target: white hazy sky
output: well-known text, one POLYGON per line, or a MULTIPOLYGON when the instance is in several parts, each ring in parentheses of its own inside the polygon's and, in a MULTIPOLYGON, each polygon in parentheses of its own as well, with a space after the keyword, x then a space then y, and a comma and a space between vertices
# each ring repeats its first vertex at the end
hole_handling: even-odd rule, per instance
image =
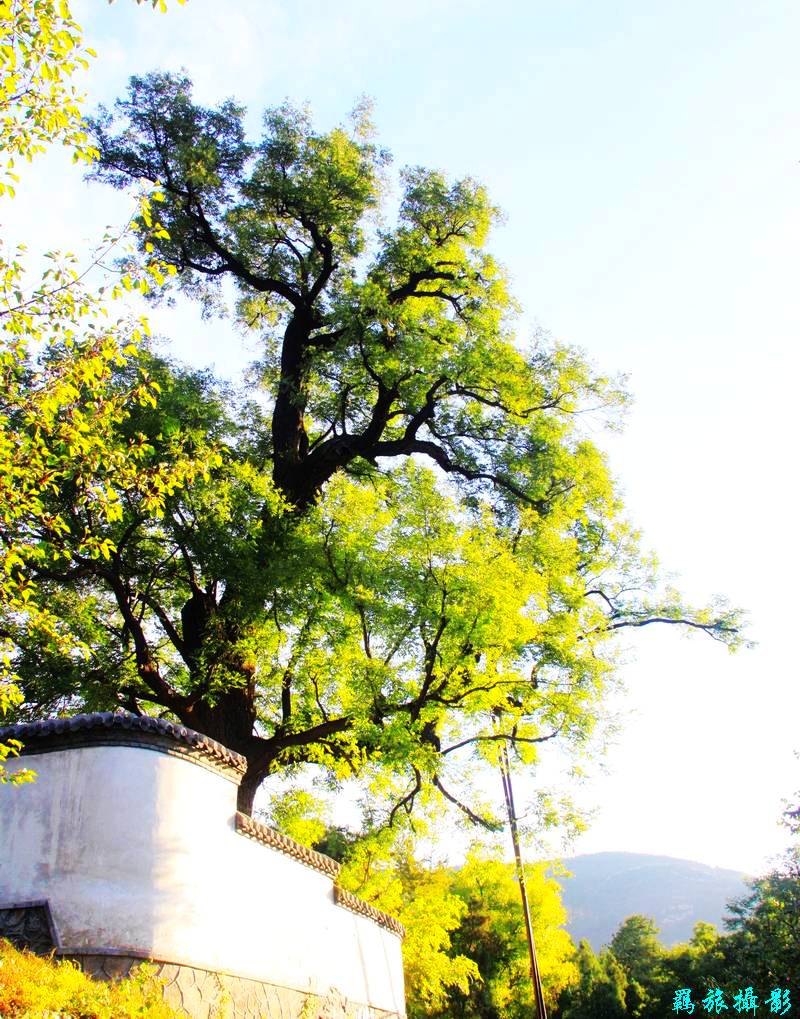
MULTIPOLYGON (((799 787, 800 697, 795 637, 800 625, 795 599, 800 579, 797 528, 798 274, 800 155, 800 10, 794 0, 493 0, 437 1, 323 0, 192 0, 163 16, 123 0, 110 7, 100 0, 76 0, 75 11, 99 57, 87 80, 91 105, 120 95, 130 74, 185 66, 205 104, 234 95, 248 105, 254 130, 262 108, 286 98, 309 102, 323 128, 341 121, 361 93, 373 96, 380 141, 394 151, 395 165, 422 164, 481 179, 508 217, 491 245, 510 271, 530 329, 539 324, 559 339, 583 347, 603 370, 628 372, 636 402, 624 435, 606 440, 632 516, 686 594, 700 601, 719 591, 749 610, 756 649, 733 657, 711 641, 648 629, 638 637, 625 673, 627 693, 616 701, 623 731, 579 797, 600 812, 573 851, 625 850, 670 854, 757 873, 786 840, 776 823, 782 800, 799 787)), ((81 180, 80 172, 53 156, 27 173, 6 228, 36 246, 74 248, 124 217, 125 199, 81 180)), ((208 325, 188 310, 154 316, 182 356, 227 372, 244 358, 224 325, 208 325)))

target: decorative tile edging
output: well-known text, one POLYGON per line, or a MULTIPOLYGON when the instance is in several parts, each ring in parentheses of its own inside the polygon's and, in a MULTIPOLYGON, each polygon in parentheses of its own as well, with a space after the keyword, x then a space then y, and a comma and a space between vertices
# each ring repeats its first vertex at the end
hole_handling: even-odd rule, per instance
POLYGON ((402 940, 405 936, 405 929, 395 918, 379 910, 349 891, 335 883, 342 866, 330 857, 315 851, 247 815, 237 812, 235 816, 235 830, 240 833, 289 856, 325 874, 333 879, 334 883, 333 891, 335 904, 367 918, 395 934, 402 940))
POLYGON ((335 880, 340 872, 341 865, 331 858, 297 842, 291 838, 241 812, 235 814, 235 827, 236 831, 261 843, 288 855, 302 863, 325 874, 335 880))
POLYGON ((179 724, 156 718, 119 711, 115 712, 101 712, 13 725, 0 728, 0 741, 13 739, 23 743, 22 754, 33 754, 80 746, 107 745, 140 746, 168 753, 173 748, 191 760, 208 765, 238 779, 245 773, 246 759, 214 740, 179 724))
POLYGON ((363 915, 379 925, 387 929, 396 935, 402 940, 405 936, 405 929, 401 923, 393 917, 379 910, 352 893, 335 884, 334 889, 334 900, 336 904, 357 914, 363 915))

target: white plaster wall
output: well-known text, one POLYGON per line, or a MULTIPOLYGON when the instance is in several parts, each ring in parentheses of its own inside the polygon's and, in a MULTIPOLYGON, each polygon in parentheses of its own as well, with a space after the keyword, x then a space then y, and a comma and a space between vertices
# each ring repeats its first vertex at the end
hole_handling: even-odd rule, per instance
POLYGON ((390 1011, 405 1012, 400 938, 372 921, 334 904, 331 878, 235 831, 236 784, 188 760, 140 747, 98 746, 28 756, 10 767, 30 767, 39 775, 34 785, 0 786, 0 905, 22 901, 48 899, 63 949, 128 948, 160 959, 258 979, 301 990, 325 993, 334 986, 351 1000, 390 1011))

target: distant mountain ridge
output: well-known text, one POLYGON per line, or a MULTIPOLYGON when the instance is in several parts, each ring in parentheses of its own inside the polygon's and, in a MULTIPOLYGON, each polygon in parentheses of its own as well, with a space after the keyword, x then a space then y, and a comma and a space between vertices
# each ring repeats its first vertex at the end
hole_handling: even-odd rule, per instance
POLYGON ((621 922, 630 914, 641 914, 652 917, 659 928, 662 943, 668 946, 690 940, 694 925, 701 920, 713 923, 722 931, 727 902, 744 894, 746 875, 739 872, 666 856, 619 852, 604 852, 579 856, 563 861, 572 877, 558 877, 569 917, 567 928, 575 942, 586 938, 596 950, 608 943, 621 922))

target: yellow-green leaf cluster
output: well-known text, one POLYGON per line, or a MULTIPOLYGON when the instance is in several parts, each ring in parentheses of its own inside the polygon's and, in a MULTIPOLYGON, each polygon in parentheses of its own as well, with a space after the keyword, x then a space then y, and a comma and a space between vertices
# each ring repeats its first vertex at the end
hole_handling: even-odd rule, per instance
POLYGON ((0 940, 0 1017, 57 1016, 80 1016, 84 1019, 117 1019, 121 1016, 137 1016, 143 1019, 172 1019, 178 1014, 163 1002, 161 985, 153 976, 152 967, 144 967, 132 977, 118 982, 96 981, 82 973, 75 963, 41 958, 28 951, 17 951, 8 941, 0 940))
POLYGON ((414 859, 412 842, 405 838, 396 841, 395 832, 385 830, 373 832, 357 840, 349 850, 339 877, 341 884, 375 906, 400 920, 407 932, 402 946, 407 1003, 410 1016, 432 1013, 446 1005, 448 994, 457 988, 466 996, 472 983, 480 979, 479 971, 474 961, 452 950, 451 936, 466 915, 467 907, 452 889, 452 873, 442 867, 423 865, 414 859))
MULTIPOLYGON (((419 861, 415 858, 413 838, 384 828, 354 839, 345 852, 339 882, 375 906, 397 917, 407 930, 403 946, 407 1007, 411 1017, 483 1014, 479 1002, 500 1019, 519 1019, 533 1012, 527 944, 518 887, 512 865, 473 850, 460 868, 419 861)), ((565 927, 566 915, 558 883, 543 864, 525 868, 541 974, 548 1002, 554 1004, 563 988, 575 979, 574 948, 565 927)))
MULTIPOLYGON (((219 462, 218 454, 205 449, 205 459, 183 449, 166 464, 154 463, 145 437, 120 430, 135 405, 154 405, 159 384, 134 367, 148 326, 143 319, 111 316, 108 301, 131 289, 146 290, 151 280, 158 284, 174 269, 152 258, 108 294, 87 285, 87 269, 72 255, 46 254, 47 267, 33 286, 26 270, 24 245, 6 253, 0 240, 0 617, 4 622, 0 644, 0 716, 20 701, 14 682, 15 631, 37 632, 43 641, 62 655, 80 655, 83 649, 43 599, 37 599, 33 575, 44 568, 79 569, 82 560, 110 560, 117 548, 103 526, 122 517, 122 498, 136 498, 142 511, 157 516, 163 511, 165 499, 219 462), (58 504, 58 497, 69 490, 80 516, 58 504), (130 385, 122 389, 113 380, 125 368, 133 368, 130 385)), ((12 198, 15 160, 30 160, 56 141, 70 147, 76 160, 91 160, 96 152, 87 145, 79 110, 80 98, 70 80, 93 53, 84 46, 66 0, 0 0, 0 133, 6 163, 0 193, 12 198)), ((157 237, 165 231, 152 213, 152 203, 160 198, 157 190, 139 201, 139 220, 157 237)), ((0 763, 0 782, 31 777, 27 771, 6 772, 0 763)), ((0 746, 0 762, 17 753, 18 746, 0 746)), ((104 249, 120 240, 106 238, 104 249)))
POLYGON ((1 0, 0 5, 0 133, 3 149, 3 163, 0 169, 0 193, 14 194, 13 184, 19 179, 14 171, 19 160, 29 161, 57 141, 70 148, 76 160, 91 160, 97 153, 88 143, 80 112, 81 96, 71 82, 75 73, 88 67, 94 52, 83 46, 80 27, 75 23, 66 0, 1 0))
MULTIPOLYGON (((520 1019, 533 1013, 534 1007, 527 942, 518 884, 511 864, 473 852, 454 874, 451 888, 464 905, 469 921, 456 940, 460 947, 470 946, 471 951, 481 959, 485 998, 489 999, 496 1015, 502 1019, 520 1019)), ((567 914, 561 900, 560 887, 544 863, 525 866, 525 878, 541 977, 547 1003, 552 1008, 563 988, 575 980, 574 947, 566 928, 567 914)))

